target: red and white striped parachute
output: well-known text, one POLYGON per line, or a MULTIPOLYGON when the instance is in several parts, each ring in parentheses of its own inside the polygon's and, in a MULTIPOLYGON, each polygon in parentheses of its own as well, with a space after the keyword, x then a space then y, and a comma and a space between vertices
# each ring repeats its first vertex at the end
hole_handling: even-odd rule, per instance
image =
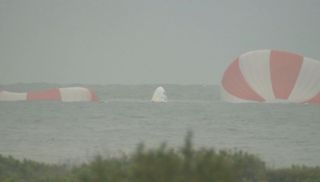
POLYGON ((224 73, 221 83, 222 99, 228 102, 280 102, 303 103, 309 103, 320 104, 320 62, 316 60, 296 54, 282 51, 270 50, 258 50, 243 54, 231 63, 224 73))
POLYGON ((90 101, 96 101, 98 100, 95 92, 87 88, 79 87, 67 87, 65 88, 58 88, 46 90, 36 91, 32 91, 25 93, 21 93, 5 91, 1 91, 0 94, 0 101, 28 101, 47 100, 58 101, 69 102, 90 101))

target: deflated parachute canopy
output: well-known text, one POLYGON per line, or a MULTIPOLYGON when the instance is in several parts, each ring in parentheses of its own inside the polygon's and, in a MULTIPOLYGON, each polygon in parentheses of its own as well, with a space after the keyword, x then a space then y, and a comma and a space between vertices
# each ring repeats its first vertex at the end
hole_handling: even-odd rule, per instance
POLYGON ((160 86, 160 87, 157 88, 154 92, 154 93, 152 97, 152 101, 155 102, 167 102, 167 98, 165 89, 164 88, 160 86))
POLYGON ((309 103, 320 104, 320 62, 316 60, 293 53, 274 50, 258 50, 243 54, 234 60, 225 71, 221 83, 221 94, 224 101, 237 103, 246 102, 272 102, 309 103))
POLYGON ((71 102, 90 101, 97 101, 98 99, 95 92, 94 91, 87 88, 81 87, 67 87, 65 88, 58 88, 46 90, 36 91, 32 91, 25 93, 18 93, 14 92, 2 91, 0 93, 0 101, 27 101, 46 100, 51 100, 67 102, 71 102))

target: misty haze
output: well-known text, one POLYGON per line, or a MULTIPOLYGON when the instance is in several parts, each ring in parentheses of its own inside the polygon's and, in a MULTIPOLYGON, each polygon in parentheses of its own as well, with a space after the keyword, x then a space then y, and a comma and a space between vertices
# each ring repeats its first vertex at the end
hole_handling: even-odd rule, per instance
POLYGON ((207 182, 211 181, 250 182, 295 182, 320 180, 320 42, 320 1, 277 0, 263 1, 246 0, 237 2, 209 0, 198 1, 156 0, 93 0, 0 0, 0 181, 134 181, 141 182, 174 181, 207 182))

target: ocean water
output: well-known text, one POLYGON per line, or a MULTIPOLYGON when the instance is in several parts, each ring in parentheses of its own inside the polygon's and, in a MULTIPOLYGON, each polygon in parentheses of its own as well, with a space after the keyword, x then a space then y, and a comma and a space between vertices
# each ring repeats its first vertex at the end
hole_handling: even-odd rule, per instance
MULTIPOLYGON (((147 148, 158 146, 164 142, 173 147, 179 147, 183 145, 184 138, 189 130, 193 132, 193 140, 195 147, 209 147, 217 149, 243 150, 257 155, 265 161, 270 167, 284 167, 296 164, 313 166, 320 165, 320 106, 310 105, 286 104, 231 104, 220 101, 218 87, 211 85, 163 85, 167 92, 169 103, 154 103, 150 102, 153 91, 158 85, 108 85, 104 86, 92 85, 91 88, 95 89, 102 102, 94 103, 29 102, 0 102, 0 154, 13 156, 20 159, 24 158, 51 163, 77 163, 89 161, 97 154, 112 156, 134 151, 138 144, 143 142, 147 148)), ((57 85, 39 84, 18 84, 0 87, 10 90, 21 91, 36 88, 49 88, 57 85)))

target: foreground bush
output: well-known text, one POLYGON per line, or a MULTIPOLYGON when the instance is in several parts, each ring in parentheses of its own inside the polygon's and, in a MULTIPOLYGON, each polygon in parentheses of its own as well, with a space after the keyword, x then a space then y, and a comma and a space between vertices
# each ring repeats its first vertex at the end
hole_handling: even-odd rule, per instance
POLYGON ((92 163, 85 165, 75 170, 79 172, 78 176, 80 181, 109 181, 116 182, 120 181, 141 182, 202 182, 213 182, 211 181, 230 182, 238 181, 236 182, 263 181, 266 179, 265 172, 265 166, 263 162, 253 155, 241 152, 221 151, 217 152, 211 149, 207 149, 193 150, 191 142, 191 136, 188 136, 185 143, 184 147, 177 151, 173 149, 167 148, 165 144, 157 149, 145 149, 141 144, 135 153, 129 156, 125 156, 115 159, 102 159, 101 157, 97 157, 92 163))
POLYGON ((287 169, 266 169, 264 162, 255 156, 239 151, 216 151, 212 149, 200 149, 196 150, 192 147, 191 134, 186 137, 184 146, 179 149, 168 148, 165 144, 156 149, 147 149, 141 144, 134 153, 128 156, 124 155, 116 158, 103 158, 99 155, 90 163, 68 169, 64 166, 58 165, 48 165, 27 160, 19 161, 10 157, 2 157, 0 154, 0 181, 15 181, 19 182, 30 181, 51 181, 57 182, 61 181, 78 182, 320 182, 320 167, 299 167, 295 166, 287 169))
POLYGON ((267 171, 268 181, 273 182, 320 182, 320 167, 315 167, 297 166, 291 166, 293 167, 287 169, 269 170, 267 171))
POLYGON ((37 181, 44 181, 42 182, 49 181, 66 181, 70 174, 65 166, 59 165, 48 165, 41 163, 35 162, 30 160, 26 160, 20 161, 13 158, 9 156, 10 157, 4 157, 0 155, 0 182, 14 182, 37 181))

